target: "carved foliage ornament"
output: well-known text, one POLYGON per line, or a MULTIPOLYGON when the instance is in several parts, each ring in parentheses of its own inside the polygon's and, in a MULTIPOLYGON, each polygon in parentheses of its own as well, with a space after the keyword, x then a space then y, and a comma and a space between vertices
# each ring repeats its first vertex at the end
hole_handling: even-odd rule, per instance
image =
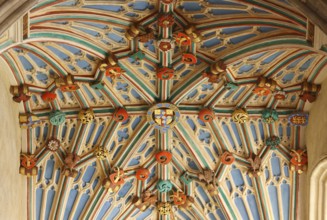
POLYGON ((103 183, 103 187, 109 190, 109 192, 117 192, 122 184, 124 184, 125 180, 124 179, 124 172, 122 169, 118 168, 114 168, 112 173, 108 176, 110 177, 106 179, 104 179, 103 183))
POLYGON ((85 110, 81 110, 78 115, 78 117, 82 124, 87 124, 91 122, 94 118, 94 116, 95 118, 94 113, 92 109, 89 109, 85 110))
POLYGON ((135 197, 133 200, 134 205, 143 212, 144 211, 150 206, 156 204, 157 200, 158 200, 157 195, 155 192, 154 195, 151 191, 147 190, 141 194, 141 198, 139 197, 135 197))
POLYGON ((272 150, 276 150, 281 141, 279 137, 275 136, 273 136, 266 139, 266 145, 270 147, 272 150))
POLYGON ((136 178, 141 181, 145 181, 149 176, 150 175, 150 171, 148 169, 144 168, 141 168, 137 170, 136 173, 136 178))
POLYGON ((307 101, 311 103, 315 101, 318 95, 321 88, 321 86, 319 85, 313 84, 306 82, 305 81, 302 85, 302 92, 300 96, 300 99, 306 102, 307 101))
POLYGON ((99 146, 94 150, 94 154, 98 159, 103 160, 105 160, 109 155, 109 154, 108 150, 103 147, 99 146))
POLYGON ((251 165, 248 171, 250 177, 259 177, 257 176, 261 175, 260 168, 261 170, 261 158, 257 155, 251 152, 249 158, 246 159, 250 162, 251 165))
POLYGON ((75 178, 77 176, 78 172, 78 171, 74 169, 74 168, 78 162, 79 162, 81 158, 77 154, 73 153, 68 153, 66 156, 64 161, 65 165, 64 174, 65 176, 75 178))
POLYGON ((262 113, 262 118, 265 123, 271 124, 276 121, 278 120, 278 114, 276 110, 270 109, 265 109, 262 113))

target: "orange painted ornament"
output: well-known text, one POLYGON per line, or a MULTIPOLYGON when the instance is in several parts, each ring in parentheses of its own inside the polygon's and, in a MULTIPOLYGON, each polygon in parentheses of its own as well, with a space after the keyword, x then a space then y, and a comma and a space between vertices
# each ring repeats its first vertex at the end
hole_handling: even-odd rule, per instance
POLYGON ((174 75, 174 70, 170 68, 166 67, 162 67, 164 68, 159 68, 157 73, 157 77, 162 80, 167 80, 171 79, 174 75))
POLYGON ((186 64, 196 64, 197 62, 197 57, 196 59, 195 55, 187 53, 186 53, 182 55, 182 62, 186 64))
POLYGON ((172 154, 170 152, 166 151, 162 151, 158 152, 155 156, 156 160, 158 163, 166 165, 167 164, 171 162, 172 158, 172 154))
POLYGON ((202 109, 199 113, 199 117, 201 121, 202 120, 204 122, 209 122, 213 121, 213 120, 215 117, 215 115, 213 111, 207 108, 202 109))
POLYGON ((120 107, 116 109, 113 115, 113 119, 117 122, 123 122, 127 120, 129 116, 127 111, 125 111, 127 110, 121 107, 120 107))
POLYGON ((141 181, 145 181, 149 176, 150 175, 150 171, 148 169, 144 168, 141 168, 137 170, 136 173, 136 178, 141 181))
POLYGON ((41 97, 44 102, 51 102, 55 100, 57 96, 55 93, 50 92, 46 92, 42 94, 41 97))

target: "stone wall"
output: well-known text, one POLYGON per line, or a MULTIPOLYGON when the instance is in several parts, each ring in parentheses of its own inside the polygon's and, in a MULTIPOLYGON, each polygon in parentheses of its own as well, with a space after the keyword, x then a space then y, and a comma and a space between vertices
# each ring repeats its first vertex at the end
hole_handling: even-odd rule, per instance
POLYGON ((0 60, 1 71, 0 72, 0 123, 1 121, 0 130, 0 174, 1 178, 0 187, 0 219, 17 220, 26 219, 26 203, 27 205, 26 197, 27 193, 26 192, 27 186, 26 177, 19 174, 19 157, 21 149, 21 130, 19 126, 18 117, 19 112, 18 109, 18 104, 13 102, 9 90, 12 79, 10 79, 11 75, 8 68, 7 64, 5 64, 3 60, 0 60))

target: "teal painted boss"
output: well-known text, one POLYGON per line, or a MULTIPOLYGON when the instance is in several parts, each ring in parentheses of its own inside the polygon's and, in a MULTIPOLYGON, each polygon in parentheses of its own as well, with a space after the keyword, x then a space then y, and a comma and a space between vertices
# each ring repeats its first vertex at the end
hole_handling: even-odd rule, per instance
POLYGON ((168 191, 172 190, 172 185, 170 181, 168 180, 160 180, 157 185, 157 187, 158 191, 162 193, 166 192, 170 192, 168 191))
POLYGON ((49 117, 50 119, 50 123, 55 126, 58 126, 64 123, 65 121, 65 113, 62 112, 58 110, 55 111, 50 113, 49 117))

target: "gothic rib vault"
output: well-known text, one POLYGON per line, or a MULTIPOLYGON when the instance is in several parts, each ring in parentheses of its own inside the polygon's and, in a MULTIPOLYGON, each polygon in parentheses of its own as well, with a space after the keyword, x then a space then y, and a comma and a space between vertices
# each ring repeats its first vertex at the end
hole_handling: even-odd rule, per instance
POLYGON ((327 63, 326 52, 312 48, 312 25, 308 20, 285 1, 206 0, 200 1, 164 0, 135 1, 59 0, 46 0, 35 6, 24 18, 24 41, 20 44, 1 43, 1 58, 8 63, 17 82, 11 89, 14 100, 19 103, 21 110, 20 120, 25 143, 22 147, 20 174, 27 175, 28 219, 297 219, 298 175, 303 172, 306 159, 303 135, 310 104, 315 100, 325 76, 322 72, 327 63))

